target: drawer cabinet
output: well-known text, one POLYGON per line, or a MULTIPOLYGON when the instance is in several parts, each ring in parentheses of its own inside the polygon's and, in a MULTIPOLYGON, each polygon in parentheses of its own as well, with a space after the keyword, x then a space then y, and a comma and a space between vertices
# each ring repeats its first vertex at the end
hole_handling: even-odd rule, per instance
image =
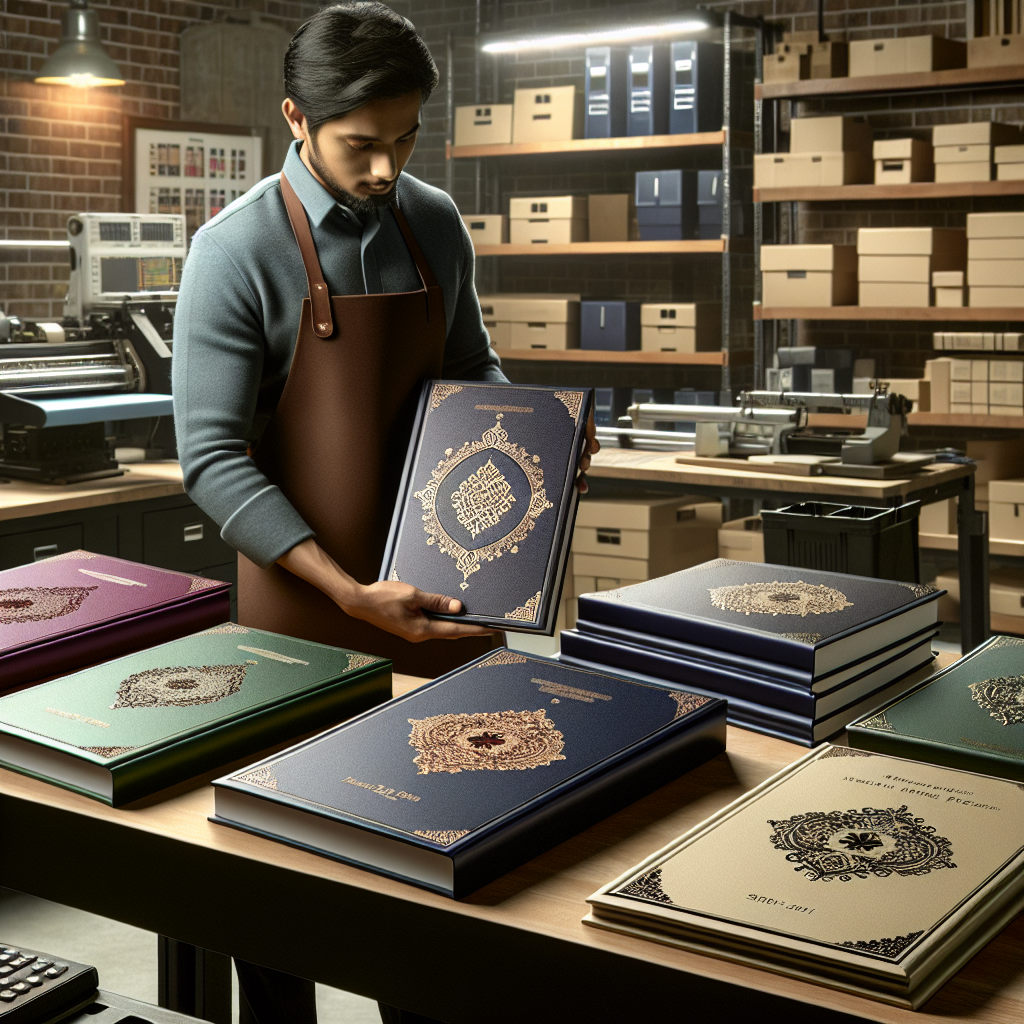
POLYGON ((195 572, 207 566, 226 563, 233 553, 220 536, 219 526, 195 505, 190 505, 143 513, 142 521, 143 561, 147 564, 182 571, 195 572))
POLYGON ((0 536, 0 569, 6 569, 84 547, 82 524, 77 523, 0 536))

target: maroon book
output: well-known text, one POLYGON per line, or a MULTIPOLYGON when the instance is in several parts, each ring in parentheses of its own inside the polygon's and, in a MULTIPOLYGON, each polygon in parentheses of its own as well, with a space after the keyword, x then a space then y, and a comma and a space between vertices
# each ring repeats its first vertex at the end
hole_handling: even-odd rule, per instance
POLYGON ((25 683, 65 673, 181 637, 230 619, 230 584, 79 550, 0 572, 0 693, 25 683))

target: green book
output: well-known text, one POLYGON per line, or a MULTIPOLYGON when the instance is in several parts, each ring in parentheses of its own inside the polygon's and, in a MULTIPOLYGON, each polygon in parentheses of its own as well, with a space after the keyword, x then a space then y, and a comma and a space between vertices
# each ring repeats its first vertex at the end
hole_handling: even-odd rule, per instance
POLYGON ((391 662, 386 659, 228 623, 0 698, 0 765, 114 805, 119 806, 268 747, 336 723, 391 698, 391 662))
POLYGON ((899 699, 878 708, 848 727, 850 746, 1024 782, 1024 639, 997 635, 899 699))

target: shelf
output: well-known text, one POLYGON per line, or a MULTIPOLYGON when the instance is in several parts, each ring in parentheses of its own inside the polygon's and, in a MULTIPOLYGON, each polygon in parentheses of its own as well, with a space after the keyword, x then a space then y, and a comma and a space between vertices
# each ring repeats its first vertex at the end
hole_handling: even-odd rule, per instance
POLYGON ((496 350, 503 363, 521 361, 590 363, 600 364, 667 365, 699 365, 722 366, 729 364, 728 353, 719 351, 690 353, 626 351, 610 351, 575 349, 557 350, 512 349, 503 348, 496 350))
POLYGON ((822 307, 765 307, 754 304, 753 320, 866 320, 885 321, 898 320, 932 322, 995 322, 1024 320, 1024 308, 1016 307, 951 307, 933 307, 899 308, 848 306, 822 307))
POLYGON ((1020 67, 1015 64, 997 67, 952 69, 941 71, 846 78, 814 79, 780 83, 755 84, 755 99, 775 99, 815 97, 859 93, 937 90, 987 84, 1020 82, 1024 80, 1020 67))
MULTIPOLYGON (((919 546, 926 549, 954 551, 958 551, 958 536, 949 534, 935 534, 919 533, 919 546)), ((989 537, 989 551, 991 555, 1003 556, 1024 557, 1024 541, 1001 539, 989 537)))
MULTIPOLYGON (((657 254, 719 254, 727 251, 724 238, 708 240, 646 241, 552 243, 536 244, 496 244, 475 246, 476 256, 547 256, 572 255, 657 254)), ((732 251, 741 251, 748 246, 737 245, 747 240, 733 239, 732 251)))
POLYGON ((901 185, 854 185, 807 187, 762 188, 753 190, 753 202, 822 201, 846 201, 928 199, 991 196, 1013 196, 1024 195, 1024 180, 1017 181, 959 182, 948 183, 920 182, 901 185))
MULTIPOLYGON (((537 142, 458 146, 446 145, 446 156, 451 159, 482 158, 605 152, 649 151, 687 147, 723 146, 726 140, 726 132, 722 130, 713 132, 667 135, 625 137, 594 139, 577 139, 553 142, 537 142)), ((749 132, 732 131, 732 144, 744 148, 753 148, 753 136, 749 132)))
POLYGON ((1024 429, 1024 415, 1018 416, 985 415, 977 414, 926 412, 919 412, 908 415, 908 423, 912 426, 925 426, 958 427, 980 429, 997 429, 1020 430, 1024 429))

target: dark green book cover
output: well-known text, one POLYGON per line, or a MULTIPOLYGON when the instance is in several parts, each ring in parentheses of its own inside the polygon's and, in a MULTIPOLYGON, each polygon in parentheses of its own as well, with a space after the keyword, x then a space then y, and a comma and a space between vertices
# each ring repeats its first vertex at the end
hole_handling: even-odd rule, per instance
POLYGON ((997 635, 901 698, 876 710, 848 727, 850 746, 1024 782, 1024 639, 997 635))
POLYGON ((386 659, 228 623, 0 698, 0 764, 117 806, 227 763, 349 717, 391 698, 391 663, 386 659))

